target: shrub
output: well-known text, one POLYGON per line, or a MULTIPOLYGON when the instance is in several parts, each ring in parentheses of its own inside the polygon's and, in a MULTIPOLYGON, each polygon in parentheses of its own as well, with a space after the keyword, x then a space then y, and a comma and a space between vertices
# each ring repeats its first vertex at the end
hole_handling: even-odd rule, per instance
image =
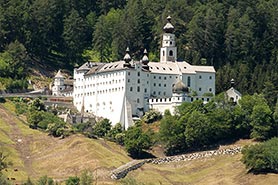
POLYGON ((6 102, 5 98, 1 97, 0 98, 0 103, 5 103, 6 102))
POLYGON ((247 170, 248 168, 250 172, 258 173, 273 172, 278 172, 278 138, 272 138, 272 139, 260 144, 258 144, 246 147, 243 149, 242 154, 243 154, 242 161, 246 166, 247 170))
POLYGON ((106 135, 111 129, 111 122, 107 119, 106 118, 102 120, 97 123, 93 128, 93 132, 96 136, 101 137, 107 136, 106 135))
POLYGON ((162 114, 159 112, 155 110, 151 109, 150 111, 146 112, 144 116, 143 117, 143 121, 145 121, 147 123, 152 123, 161 119, 162 119, 162 114))
MULTIPOLYGON (((123 131, 123 129, 121 123, 118 123, 108 132, 107 137, 111 140, 115 142, 117 142, 116 137, 117 135, 122 133, 123 131)), ((120 141, 119 139, 118 141, 120 141)))
POLYGON ((51 178, 45 175, 45 176, 40 177, 37 183, 37 185, 54 185, 54 180, 51 178))
POLYGON ((144 133, 141 127, 136 125, 135 126, 129 127, 127 131, 125 132, 124 145, 128 153, 133 157, 141 157, 142 153, 143 155, 143 150, 146 150, 150 148, 152 144, 150 134, 146 133, 144 133))
POLYGON ((66 185, 79 185, 80 179, 80 177, 79 179, 76 175, 75 177, 69 177, 66 181, 66 185))

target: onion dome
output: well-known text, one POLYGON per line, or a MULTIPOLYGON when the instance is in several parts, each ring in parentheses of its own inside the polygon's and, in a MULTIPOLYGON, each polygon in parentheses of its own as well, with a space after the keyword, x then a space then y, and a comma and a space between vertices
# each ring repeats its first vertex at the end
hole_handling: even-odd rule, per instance
POLYGON ((127 47, 125 57, 124 55, 124 60, 126 64, 130 62, 131 61, 131 57, 129 53, 129 47, 127 47))
POLYGON ((171 23, 171 18, 169 15, 167 18, 168 22, 166 24, 163 28, 163 29, 165 32, 166 33, 173 33, 174 29, 174 27, 171 23))
POLYGON ((188 87, 186 87, 184 83, 180 80, 173 86, 172 92, 173 90, 173 93, 188 93, 189 91, 188 87))
POLYGON ((147 55, 147 51, 145 48, 144 53, 144 55, 142 59, 142 63, 145 65, 147 65, 149 63, 149 59, 147 55))

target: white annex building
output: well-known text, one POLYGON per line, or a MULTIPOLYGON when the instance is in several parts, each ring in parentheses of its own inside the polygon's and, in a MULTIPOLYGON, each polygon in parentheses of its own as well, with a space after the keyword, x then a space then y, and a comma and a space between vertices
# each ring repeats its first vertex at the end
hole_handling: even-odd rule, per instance
POLYGON ((175 35, 173 34, 174 28, 170 21, 172 17, 168 17, 168 22, 164 27, 164 32, 162 42, 162 46, 160 50, 160 62, 150 62, 145 49, 144 54, 141 61, 135 61, 130 57, 128 48, 122 61, 110 63, 93 63, 87 62, 78 68, 74 69, 74 82, 73 101, 78 110, 94 114, 99 117, 109 118, 113 125, 120 122, 123 126, 126 129, 133 124, 133 119, 141 116, 150 109, 155 109, 163 113, 167 108, 173 113, 175 107, 183 102, 191 102, 195 100, 202 100, 205 102, 209 101, 215 94, 215 69, 211 66, 195 66, 183 61, 177 61, 177 48, 175 44, 175 35))

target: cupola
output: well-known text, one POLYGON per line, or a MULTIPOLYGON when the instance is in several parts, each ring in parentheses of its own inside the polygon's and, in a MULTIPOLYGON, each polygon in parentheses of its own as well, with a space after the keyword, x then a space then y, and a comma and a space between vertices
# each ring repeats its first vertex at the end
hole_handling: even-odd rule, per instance
POLYGON ((143 66, 144 65, 148 65, 149 61, 149 59, 147 55, 147 51, 145 48, 144 53, 144 55, 142 59, 143 66))
POLYGON ((171 23, 171 16, 168 16, 167 19, 168 22, 166 24, 163 28, 164 32, 167 33, 173 33, 174 31, 174 27, 171 23))
POLYGON ((231 82, 231 87, 234 87, 235 83, 235 80, 233 79, 231 79, 230 84, 231 82))
POLYGON ((177 94, 184 93, 188 93, 189 92, 189 88, 185 86, 185 84, 180 80, 178 81, 174 84, 174 85, 172 89, 173 93, 179 93, 177 94))
POLYGON ((123 59, 125 62, 124 66, 125 66, 129 67, 130 65, 131 57, 129 53, 130 49, 129 51, 129 47, 127 47, 126 52, 126 53, 123 59))

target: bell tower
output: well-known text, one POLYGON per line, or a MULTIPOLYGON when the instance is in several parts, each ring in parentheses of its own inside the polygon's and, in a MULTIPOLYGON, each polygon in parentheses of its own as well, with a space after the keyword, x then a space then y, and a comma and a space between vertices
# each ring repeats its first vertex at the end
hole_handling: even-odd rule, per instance
POLYGON ((160 50, 160 62, 173 62, 177 60, 177 49, 175 45, 175 35, 173 34, 174 30, 174 26, 171 23, 171 18, 169 15, 167 18, 168 23, 167 21, 166 25, 163 28, 164 32, 162 40, 162 46, 160 50))

